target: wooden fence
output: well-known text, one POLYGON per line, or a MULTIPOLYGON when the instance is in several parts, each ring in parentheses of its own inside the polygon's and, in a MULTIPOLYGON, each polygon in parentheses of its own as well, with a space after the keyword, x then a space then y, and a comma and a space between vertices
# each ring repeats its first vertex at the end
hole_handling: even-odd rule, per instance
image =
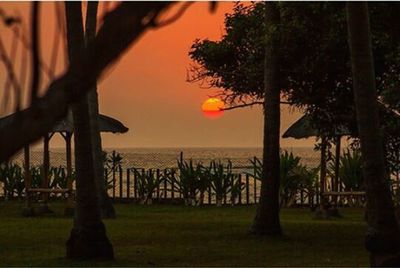
MULTIPOLYGON (((138 201, 139 197, 138 188, 138 173, 144 173, 149 170, 132 168, 124 169, 120 168, 109 173, 108 192, 109 196, 116 201, 126 202, 133 201, 138 201)), ((163 180, 161 179, 165 177, 165 173, 170 171, 170 169, 150 169, 161 182, 156 188, 152 196, 153 202, 168 203, 176 203, 183 202, 183 196, 178 186, 173 181, 163 180)), ((248 173, 242 172, 237 174, 239 182, 243 183, 243 187, 233 202, 238 205, 246 205, 257 204, 259 201, 261 186, 261 182, 248 173)), ((299 190, 296 194, 291 206, 315 206, 319 204, 320 198, 319 189, 317 188, 310 193, 306 190, 299 190)), ((216 204, 216 194, 210 186, 204 194, 203 204, 216 204)), ((232 204, 232 197, 229 191, 223 195, 223 204, 232 204)), ((108 173, 107 169, 105 172, 108 173)))
MULTIPOLYGON (((150 170, 129 168, 126 169, 119 168, 105 171, 107 179, 107 190, 110 197, 117 202, 140 202, 140 195, 138 189, 138 174, 148 172, 150 170)), ((239 182, 243 184, 241 191, 233 198, 229 191, 223 194, 222 204, 248 205, 257 204, 259 201, 261 187, 261 183, 251 175, 251 172, 245 172, 246 168, 235 169, 235 173, 239 182)), ((155 188, 151 199, 153 203, 174 203, 178 204, 184 202, 183 194, 175 180, 163 180, 166 176, 166 172, 171 172, 172 169, 150 169, 153 174, 160 182, 155 188)), ((294 195, 288 206, 304 206, 315 207, 319 205, 320 201, 320 192, 317 185, 315 189, 302 189, 297 191, 294 195)), ((324 196, 330 201, 336 200, 339 205, 354 206, 364 205, 365 197, 357 192, 343 192, 340 184, 339 191, 329 196, 324 196)), ((211 205, 217 203, 215 191, 209 186, 202 197, 202 204, 207 204, 211 205)), ((0 199, 6 198, 6 187, 1 183, 0 199)), ((11 198, 22 198, 25 191, 19 191, 19 196, 15 193, 7 196, 11 198)), ((326 188, 326 194, 332 190, 328 178, 326 188)), ((54 197, 63 196, 60 194, 53 194, 54 197)), ((174 168, 175 172, 179 172, 174 168)), ((65 175, 65 172, 60 173, 65 175)), ((199 193, 197 198, 200 198, 199 193)))

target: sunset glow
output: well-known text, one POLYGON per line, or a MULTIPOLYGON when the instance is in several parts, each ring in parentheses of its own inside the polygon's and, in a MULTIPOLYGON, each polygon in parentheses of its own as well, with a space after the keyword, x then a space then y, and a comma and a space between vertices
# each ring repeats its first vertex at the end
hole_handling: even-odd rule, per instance
POLYGON ((204 115, 209 118, 214 119, 221 117, 223 114, 223 110, 220 110, 224 108, 224 102, 217 98, 208 98, 202 105, 202 110, 204 115))

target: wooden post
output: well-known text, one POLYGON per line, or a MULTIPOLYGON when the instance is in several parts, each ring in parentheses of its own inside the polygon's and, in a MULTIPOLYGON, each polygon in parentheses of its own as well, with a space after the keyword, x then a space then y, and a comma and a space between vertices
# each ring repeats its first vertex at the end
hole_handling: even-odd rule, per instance
MULTIPOLYGON (((167 182, 168 181, 164 180, 164 190, 163 188, 164 195, 164 199, 168 198, 167 197, 167 182)), ((166 169, 164 169, 164 175, 166 173, 166 169)))
POLYGON ((70 132, 66 132, 64 137, 66 144, 66 154, 67 174, 67 183, 68 195, 67 206, 65 210, 65 215, 73 215, 74 204, 73 189, 72 165, 72 151, 71 147, 72 133, 70 132))
POLYGON ((137 171, 138 173, 137 169, 134 169, 134 197, 136 200, 137 196, 137 171))
POLYGON ((208 204, 211 204, 212 200, 212 188, 213 187, 209 186, 208 193, 208 204))
POLYGON ((113 166, 112 169, 112 195, 113 199, 115 199, 115 195, 116 179, 115 168, 117 167, 113 166))
MULTIPOLYGON (((336 138, 335 151, 335 171, 333 184, 332 189, 333 187, 333 191, 337 192, 339 189, 339 176, 340 160, 341 142, 341 136, 337 136, 336 138)), ((333 197, 334 206, 337 207, 338 199, 337 195, 333 197)))
POLYGON ((119 195, 120 201, 122 201, 123 195, 123 171, 122 167, 119 167, 119 195))
POLYGON ((172 180, 171 183, 171 198, 174 199, 174 189, 175 185, 174 184, 174 180, 172 180))
MULTIPOLYGON (((141 170, 142 177, 142 181, 146 173, 146 171, 143 167, 141 170)), ((143 196, 139 196, 139 190, 138 192, 138 196, 139 198, 143 198, 143 196)), ((143 187, 143 180, 141 183, 143 187)))
MULTIPOLYGON (((154 174, 153 176, 153 171, 150 167, 150 169, 148 169, 148 177, 152 179, 153 179, 154 174)), ((153 196, 153 192, 149 193, 150 197, 149 195, 150 200, 148 201, 152 202, 153 196)))
POLYGON ((302 207, 304 203, 304 191, 302 188, 300 191, 300 203, 302 207))
POLYGON ((257 197, 257 180, 254 176, 253 178, 254 182, 254 202, 256 205, 258 200, 257 197))
POLYGON ((246 204, 249 204, 249 174, 246 174, 246 204))
POLYGON ((109 191, 108 184, 108 169, 106 168, 104 168, 104 179, 105 177, 104 182, 106 188, 105 188, 107 192, 107 195, 109 191))
MULTIPOLYGON (((43 140, 43 146, 44 144, 43 151, 43 157, 42 176, 42 188, 47 189, 49 188, 49 179, 50 159, 49 144, 51 136, 53 135, 46 134, 44 135, 43 140)), ((49 193, 44 192, 41 196, 42 196, 42 204, 40 207, 40 212, 43 213, 48 213, 53 212, 48 208, 48 204, 49 193)))
POLYGON ((127 182, 126 192, 126 196, 129 202, 130 194, 130 170, 128 167, 126 171, 127 173, 127 179, 126 184, 127 182))
POLYGON ((324 200, 323 193, 325 192, 326 174, 326 157, 327 141, 325 137, 321 137, 321 157, 320 162, 321 160, 320 167, 320 204, 321 210, 325 208, 323 208, 324 204, 324 200))
MULTIPOLYGON (((158 183, 157 185, 157 189, 156 192, 157 190, 156 196, 158 200, 160 197, 160 183, 158 183)), ((160 169, 157 169, 156 172, 157 180, 160 182, 159 180, 160 178, 160 169)), ((164 178, 166 174, 167 173, 164 173, 164 178)))
MULTIPOLYGON (((242 194, 241 187, 239 193, 238 198, 238 203, 241 204, 242 204, 242 194)), ((242 176, 242 174, 239 174, 238 180, 239 186, 240 188, 241 186, 242 176)))
POLYGON ((29 145, 25 145, 27 146, 24 146, 24 175, 25 195, 25 206, 22 210, 22 215, 27 217, 35 215, 34 214, 34 212, 30 202, 30 194, 29 189, 31 188, 31 184, 30 163, 30 150, 29 145))

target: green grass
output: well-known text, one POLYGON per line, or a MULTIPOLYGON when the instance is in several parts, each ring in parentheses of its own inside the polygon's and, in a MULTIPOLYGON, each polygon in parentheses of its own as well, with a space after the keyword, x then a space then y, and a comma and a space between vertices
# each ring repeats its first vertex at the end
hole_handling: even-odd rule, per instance
POLYGON ((364 266, 368 265, 368 256, 363 247, 363 236, 366 226, 363 220, 363 211, 359 209, 341 209, 344 218, 326 221, 312 219, 312 215, 308 209, 284 209, 281 214, 283 230, 286 235, 282 238, 259 238, 246 234, 255 213, 255 207, 230 207, 218 208, 214 207, 194 208, 175 206, 143 206, 123 204, 116 206, 118 219, 105 221, 109 237, 113 243, 116 260, 111 262, 74 262, 64 259, 65 245, 72 223, 71 219, 62 216, 63 204, 52 204, 52 208, 56 211, 55 215, 32 218, 24 218, 20 216, 22 204, 15 202, 0 202, 0 266, 92 266, 96 265, 107 266, 364 266))

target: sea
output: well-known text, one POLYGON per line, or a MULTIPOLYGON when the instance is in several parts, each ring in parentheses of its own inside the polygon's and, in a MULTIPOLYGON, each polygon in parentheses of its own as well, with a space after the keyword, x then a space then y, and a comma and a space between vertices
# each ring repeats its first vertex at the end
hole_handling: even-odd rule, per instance
MULTIPOLYGON (((230 160, 235 168, 240 168, 252 166, 250 160, 255 158, 262 158, 262 148, 253 147, 251 148, 229 148, 225 147, 221 148, 183 148, 175 147, 173 148, 106 148, 104 149, 108 154, 117 153, 122 157, 122 168, 157 168, 161 169, 168 168, 172 168, 177 166, 177 161, 180 157, 181 153, 185 160, 191 159, 195 162, 200 162, 207 165, 212 159, 226 163, 230 160)), ((281 151, 286 150, 301 158, 301 163, 310 167, 317 167, 319 164, 319 152, 315 151, 313 147, 295 147, 291 148, 282 148, 281 151)), ((64 148, 50 148, 50 166, 66 166, 66 156, 64 148)), ((40 149, 31 149, 31 166, 40 166, 43 160, 43 151, 40 149)), ((23 159, 23 153, 21 152, 13 157, 12 162, 22 163, 23 159)))

